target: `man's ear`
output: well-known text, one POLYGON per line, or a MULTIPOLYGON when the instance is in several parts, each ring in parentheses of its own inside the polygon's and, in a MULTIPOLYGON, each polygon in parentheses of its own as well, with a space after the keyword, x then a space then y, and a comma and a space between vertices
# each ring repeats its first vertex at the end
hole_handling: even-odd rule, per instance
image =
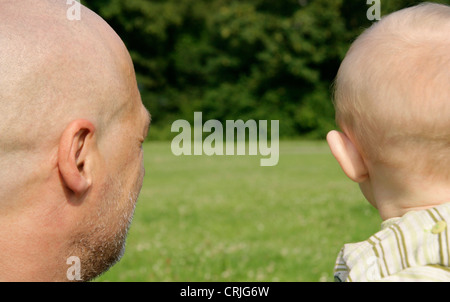
POLYGON ((350 139, 343 133, 338 131, 334 131, 329 132, 327 136, 327 141, 332 153, 338 162, 345 174, 352 180, 358 183, 364 182, 368 177, 368 170, 361 155, 356 147, 350 139))
POLYGON ((91 176, 85 167, 86 160, 92 150, 93 136, 95 132, 95 127, 89 120, 80 119, 71 122, 64 131, 59 142, 58 159, 58 165, 61 176, 67 188, 71 190, 75 195, 80 196, 84 194, 90 187, 92 182, 91 176))

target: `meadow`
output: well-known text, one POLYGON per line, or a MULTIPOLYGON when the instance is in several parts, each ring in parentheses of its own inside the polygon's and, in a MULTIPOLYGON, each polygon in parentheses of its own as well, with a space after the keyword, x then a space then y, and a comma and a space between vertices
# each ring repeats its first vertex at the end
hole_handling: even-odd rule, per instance
POLYGON ((260 156, 173 156, 169 142, 148 142, 144 144, 146 174, 127 241, 125 254, 121 261, 96 281, 147 281, 151 282, 184 281, 225 281, 300 282, 333 281, 333 268, 338 252, 345 243, 361 241, 366 239, 379 229, 381 221, 376 210, 365 201, 356 184, 347 179, 332 156, 325 141, 280 141, 280 161, 275 167, 260 167, 260 156))

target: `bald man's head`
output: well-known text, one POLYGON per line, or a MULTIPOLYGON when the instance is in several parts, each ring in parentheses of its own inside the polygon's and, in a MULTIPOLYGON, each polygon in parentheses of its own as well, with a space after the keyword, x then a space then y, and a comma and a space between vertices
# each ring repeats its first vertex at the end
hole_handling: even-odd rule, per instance
MULTIPOLYGON (((122 41, 104 20, 82 5, 81 20, 70 21, 67 17, 68 6, 65 0, 1 0, 0 5, 0 159, 0 225, 9 224, 9 233, 18 233, 13 227, 22 228, 11 244, 0 240, 0 248, 14 253, 16 247, 23 247, 24 242, 18 242, 19 238, 35 243, 37 250, 42 237, 56 246, 58 263, 49 263, 48 259, 42 259, 42 264, 52 277, 39 276, 43 279, 58 279, 62 274, 66 258, 70 256, 78 256, 85 265, 85 280, 93 277, 111 265, 119 257, 138 193, 142 184, 143 173, 141 144, 148 130, 149 116, 140 99, 131 59, 122 41), (18 214, 28 213, 26 220, 18 214), (39 230, 39 224, 47 225, 39 230), (33 236, 25 232, 33 230, 33 236), (48 226, 59 228, 58 232, 48 226)), ((11 267, 0 261, 0 271, 9 270, 14 275, 11 267)), ((34 268, 35 275, 40 268, 34 268)))
POLYGON ((0 87, 0 100, 2 107, 0 122, 1 144, 12 148, 34 144, 37 138, 42 141, 40 133, 45 126, 45 139, 57 139, 59 126, 76 117, 91 118, 102 125, 106 125, 130 97, 130 88, 135 89, 133 69, 125 47, 120 39, 102 19, 87 9, 83 7, 81 21, 69 21, 66 16, 67 5, 65 1, 54 0, 34 1, 12 1, 0 1, 0 87))

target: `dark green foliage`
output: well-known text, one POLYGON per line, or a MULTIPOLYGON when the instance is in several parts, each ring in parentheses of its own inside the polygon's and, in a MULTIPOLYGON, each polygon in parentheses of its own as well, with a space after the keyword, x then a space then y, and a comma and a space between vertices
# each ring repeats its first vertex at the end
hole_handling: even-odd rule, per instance
MULTIPOLYGON (((280 137, 306 136, 323 138, 327 131, 335 127, 330 88, 339 66, 350 44, 372 22, 366 19, 367 4, 365 0, 290 0, 277 1, 269 0, 111 0, 82 1, 103 17, 119 34, 129 49, 134 62, 144 103, 153 115, 153 138, 171 138, 170 126, 175 119, 193 120, 193 111, 202 111, 205 119, 231 119, 280 120, 280 137)), ((411 0, 381 1, 382 15, 421 2, 411 0)), ((450 3, 446 0, 437 2, 450 3)))

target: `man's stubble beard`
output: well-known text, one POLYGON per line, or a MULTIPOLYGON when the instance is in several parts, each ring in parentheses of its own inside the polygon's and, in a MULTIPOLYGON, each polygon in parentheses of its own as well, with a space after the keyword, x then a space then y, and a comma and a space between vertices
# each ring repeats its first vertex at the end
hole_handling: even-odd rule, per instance
POLYGON ((104 201, 94 214, 89 217, 86 222, 80 225, 80 229, 85 231, 74 236, 72 242, 72 251, 70 256, 76 256, 80 258, 81 264, 81 277, 82 281, 90 281, 107 271, 121 259, 125 251, 125 245, 127 236, 133 217, 137 200, 142 184, 142 180, 138 181, 133 191, 126 193, 120 180, 110 177, 103 188, 101 196, 104 196, 104 201), (123 202, 123 198, 127 198, 127 202, 123 202))

